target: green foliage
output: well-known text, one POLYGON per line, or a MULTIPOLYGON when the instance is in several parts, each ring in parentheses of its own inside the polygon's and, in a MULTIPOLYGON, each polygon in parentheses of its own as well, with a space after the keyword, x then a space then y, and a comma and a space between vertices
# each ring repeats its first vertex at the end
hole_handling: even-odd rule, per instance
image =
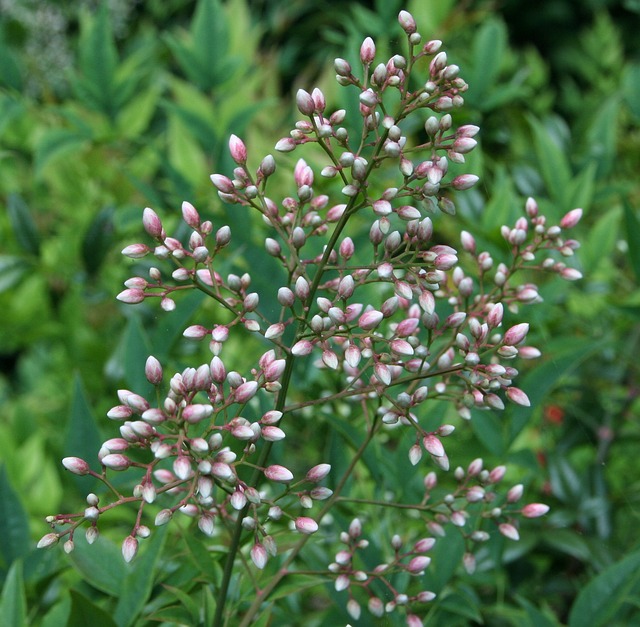
MULTIPOLYGON (((281 93, 318 75, 319 82, 334 80, 319 69, 332 55, 355 56, 363 34, 372 34, 381 50, 401 2, 354 3, 321 13, 307 3, 257 3, 204 0, 146 3, 124 36, 105 1, 96 11, 83 2, 76 38, 71 27, 66 35, 72 55, 66 86, 27 88, 31 60, 16 39, 16 17, 0 18, 0 184, 0 307, 3 332, 0 341, 0 399, 4 405, 0 436, 0 530, 1 616, 10 625, 76 625, 211 624, 222 548, 201 541, 190 526, 157 531, 131 567, 123 564, 119 548, 124 526, 90 546, 80 537, 71 556, 32 551, 45 515, 59 510, 64 498, 78 512, 85 507, 73 485, 87 493, 91 479, 63 474, 58 459, 72 454, 93 461, 109 425, 104 415, 118 386, 147 393, 142 366, 151 352, 180 366, 194 349, 181 340, 181 328, 203 304, 200 295, 184 299, 177 311, 159 320, 147 310, 124 316, 113 300, 119 284, 129 275, 117 252, 135 234, 143 206, 152 206, 167 216, 177 214, 180 200, 189 199, 217 224, 227 223, 243 240, 244 265, 255 264, 255 227, 217 201, 207 182, 208 173, 232 169, 225 150, 229 133, 245 134, 265 154, 284 130, 292 109, 281 93)), ((428 624, 584 625, 631 624, 638 619, 638 552, 628 554, 638 523, 639 482, 632 474, 640 432, 637 394, 640 305, 640 197, 636 182, 640 151, 640 64, 630 58, 627 29, 615 13, 594 13, 567 43, 545 54, 529 45, 515 47, 513 14, 490 11, 479 2, 466 12, 462 3, 414 1, 406 7, 435 31, 422 36, 445 39, 470 86, 468 120, 481 126, 482 156, 468 160, 487 186, 462 203, 458 212, 486 250, 498 252, 504 244, 494 233, 517 214, 525 196, 535 195, 544 213, 557 219, 576 205, 585 209, 579 258, 585 278, 572 293, 542 285, 547 308, 532 317, 533 343, 543 348, 543 360, 519 381, 537 409, 516 408, 503 415, 476 414, 457 452, 467 463, 479 455, 495 465, 507 458, 532 498, 552 504, 550 519, 511 555, 498 537, 478 556, 480 580, 468 577, 459 566, 466 546, 460 537, 436 547, 424 584, 440 594, 432 606, 428 624)), ((346 624, 349 618, 334 607, 338 594, 301 576, 286 583, 274 595, 286 610, 266 606, 258 624, 269 625, 270 613, 280 611, 281 624, 303 614, 316 624, 346 624)), ((364 498, 394 484, 413 491, 409 466, 393 468, 373 447, 365 458, 368 473, 353 484, 353 494, 364 498)), ((343 416, 323 416, 326 453, 336 468, 347 463, 343 442, 358 446, 357 433, 343 416)), ((381 546, 393 529, 382 514, 375 543, 381 546)), ((242 608, 241 582, 234 582, 234 602, 242 608)), ((321 548, 314 560, 324 566, 331 557, 321 548)), ((135 262, 135 273, 145 277, 149 266, 135 262)), ((311 439, 298 443, 302 449, 319 445, 311 439)))

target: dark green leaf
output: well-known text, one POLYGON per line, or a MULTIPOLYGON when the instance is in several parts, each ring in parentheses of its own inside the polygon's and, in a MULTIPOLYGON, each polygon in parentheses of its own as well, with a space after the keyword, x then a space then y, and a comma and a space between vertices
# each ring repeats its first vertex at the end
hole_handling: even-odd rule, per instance
POLYGON ((626 105, 627 105, 636 119, 640 120, 640 62, 636 62, 627 64, 623 79, 623 93, 626 105))
POLYGON ((127 572, 120 547, 101 536, 91 545, 87 544, 83 534, 76 534, 74 538, 75 548, 73 552, 69 554, 68 558, 79 572, 87 583, 110 596, 117 597, 120 593, 123 581, 127 572))
MULTIPOLYGON (((569 627, 582 627, 586 625, 597 627, 617 624, 614 618, 626 603, 632 603, 637 608, 640 600, 638 596, 640 592, 640 551, 636 551, 619 562, 609 567, 592 580, 582 589, 573 606, 569 618, 569 627)), ((636 624, 634 620, 625 624, 636 624)), ((638 618, 637 609, 634 617, 638 618)))
POLYGON ((192 135, 209 154, 215 150, 219 142, 219 137, 209 121, 204 119, 194 112, 173 103, 164 103, 163 106, 180 120, 192 135))
POLYGON ((4 584, 0 601, 0 617, 2 624, 13 627, 27 627, 27 615, 26 596, 24 587, 22 562, 19 560, 15 560, 12 565, 4 584))
POLYGON ((20 246, 27 252, 33 255, 39 255, 40 249, 40 237, 29 208, 21 196, 16 193, 11 193, 8 197, 7 205, 9 218, 14 235, 20 246))
POLYGON ((16 493, 10 483, 4 465, 0 465, 0 553, 6 569, 18 558, 28 553, 31 547, 29 532, 29 522, 25 511, 16 493))
POLYGON ((89 142, 91 135, 88 131, 72 129, 58 128, 46 131, 39 138, 35 147, 35 171, 37 176, 41 175, 46 166, 58 159, 71 155, 76 159, 83 146, 89 142))
POLYGON ((113 207, 105 207, 97 214, 89 226, 83 239, 81 251, 84 264, 87 271, 90 275, 95 275, 100 268, 105 258, 112 247, 114 231, 113 217, 114 213, 113 207))
POLYGON ((144 607, 151 592, 153 584, 156 578, 168 527, 164 526, 154 530, 150 540, 145 541, 145 546, 140 548, 140 553, 133 562, 122 584, 117 606, 114 613, 114 618, 119 627, 127 627, 133 624, 144 607))
POLYGON ((68 625, 68 622, 71 615, 71 597, 69 592, 64 593, 61 601, 57 603, 47 612, 42 621, 41 627, 59 627, 63 625, 68 625))
POLYGON ((627 199, 624 200, 624 211, 626 227, 626 233, 628 245, 628 252, 631 265, 637 280, 640 282, 640 223, 633 208, 627 199))
POLYGON ((135 311, 127 324, 124 339, 124 354, 123 356, 125 381, 135 393, 145 396, 152 390, 152 386, 145 377, 145 364, 148 357, 153 354, 148 335, 142 324, 140 316, 135 311))
POLYGON ((19 257, 7 255, 0 255, 0 292, 6 291, 18 283, 23 276, 31 267, 31 263, 24 259, 19 257))
POLYGON ((470 73, 466 72, 465 76, 471 86, 465 98, 469 98, 471 102, 481 110, 485 110, 484 106, 490 93, 497 88, 496 84, 502 61, 505 55, 506 39, 506 30, 503 22, 493 19, 489 19, 479 29, 473 41, 473 53, 471 58, 473 63, 470 73))
MULTIPOLYGON (((96 419, 84 389, 82 378, 79 373, 75 373, 74 377, 72 403, 68 429, 65 440, 64 449, 69 455, 80 457, 86 461, 98 472, 99 466, 96 457, 102 441, 97 425, 96 419)), ((85 493, 96 480, 92 478, 72 475, 76 481, 78 488, 85 493)))
POLYGON ((483 210, 481 218, 483 227, 486 234, 494 231, 500 225, 512 223, 512 218, 517 207, 515 200, 515 194, 511 178, 504 167, 500 166, 496 172, 495 181, 490 199, 483 210))
POLYGON ((86 627, 89 625, 92 627, 116 627, 116 624, 108 612, 75 590, 71 590, 71 612, 66 627, 86 627))
POLYGON ((565 192, 571 180, 571 170, 567 159, 559 143, 560 138, 551 136, 550 132, 543 124, 533 117, 529 117, 529 121, 533 134, 533 143, 538 165, 540 169, 547 190, 552 200, 557 203, 560 213, 569 209, 563 206, 565 192))

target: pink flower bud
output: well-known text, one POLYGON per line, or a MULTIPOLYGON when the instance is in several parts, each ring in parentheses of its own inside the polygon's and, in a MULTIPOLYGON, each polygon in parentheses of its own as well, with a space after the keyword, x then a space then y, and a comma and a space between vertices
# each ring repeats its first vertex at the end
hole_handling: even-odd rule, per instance
POLYGON ((124 560, 128 563, 131 562, 136 555, 138 550, 138 541, 135 537, 131 536, 127 536, 124 541, 122 545, 122 552, 124 560))
POLYGON ((147 245, 138 243, 130 245, 121 250, 121 254, 130 258, 135 259, 142 258, 148 254, 151 250, 147 245))
POLYGON ((304 356, 308 355, 312 352, 313 348, 313 343, 307 340, 299 340, 291 349, 291 353, 295 356, 304 356))
POLYGON ((363 64, 371 64, 373 61, 376 53, 376 49, 375 44, 371 37, 367 37, 363 42, 360 49, 360 58, 363 64))
POLYGON ((382 320, 384 316, 380 311, 374 310, 370 310, 366 312, 359 318, 358 325, 361 329, 366 330, 371 330, 375 328, 379 325, 382 320))
POLYGON ((163 231, 162 224, 157 214, 150 208, 145 208, 143 212, 143 226, 146 232, 153 237, 158 238, 162 236, 163 231))
POLYGON ((125 455, 115 453, 107 455, 102 458, 101 463, 108 468, 117 471, 121 471, 127 469, 131 464, 131 462, 125 455))
POLYGON ((505 334, 503 340, 503 344, 507 346, 514 346, 523 341, 527 334, 529 330, 529 323, 520 323, 510 328, 505 334))
POLYGON ((417 28, 415 20, 409 12, 402 10, 398 16, 398 21, 400 25, 403 29, 408 35, 415 33, 417 28))
POLYGON ((519 534, 516 528, 512 525, 508 523, 501 523, 499 526, 499 530, 501 534, 507 538, 515 541, 519 541, 519 534))
POLYGON ((235 394, 234 394, 236 402, 241 403, 245 403, 255 396, 258 389, 259 385, 257 381, 247 381, 239 386, 235 391, 235 394))
POLYGON ((275 150, 282 152, 289 152, 293 151, 296 147, 296 141, 289 137, 279 140, 275 146, 275 150))
POLYGON ((142 302, 145 298, 145 292, 142 290, 133 288, 135 289, 127 289, 119 293, 116 297, 116 299, 122 302, 129 304, 136 304, 142 302))
POLYGON ((212 174, 210 178, 215 187, 221 192, 228 194, 234 194, 236 191, 232 181, 226 176, 219 174, 212 174))
POLYGON ((298 517, 295 521, 295 527, 297 531, 306 535, 309 535, 317 532, 319 527, 317 522, 312 519, 308 517, 298 517))
POLYGON ((149 356, 146 361, 145 368, 145 375, 148 381, 154 385, 158 385, 161 383, 163 375, 163 370, 161 365, 158 359, 152 356, 149 356))
POLYGON ((506 394, 510 401, 522 406, 529 407, 531 404, 529 399, 527 395, 521 389, 514 387, 507 387, 506 394))
POLYGON ((522 484, 517 484, 508 490, 506 499, 508 503, 514 503, 518 501, 522 496, 524 489, 522 484))
POLYGON ((47 548, 59 542, 59 536, 55 533, 48 533, 39 540, 37 544, 37 548, 47 548))
POLYGON ((67 457, 62 460, 63 466, 68 470, 74 474, 79 475, 85 475, 89 474, 90 470, 89 464, 84 460, 80 458, 76 457, 67 457))
POLYGON ((298 89, 296 96, 296 103, 299 110, 303 115, 312 116, 316 108, 315 103, 311 95, 303 89, 298 89))
POLYGON ((489 475, 489 483, 497 483, 502 480, 506 472, 506 467, 503 465, 498 466, 492 470, 489 475))
POLYGON ((357 517, 350 522, 348 533, 351 538, 356 539, 361 535, 362 531, 362 526, 361 522, 357 517))
POLYGON ((211 416, 213 412, 213 408, 211 405, 203 404, 192 404, 185 407, 182 412, 182 418, 190 424, 195 424, 211 416))
POLYGON ((522 508, 522 515, 528 518, 534 518, 542 516, 548 513, 549 509, 550 509, 548 505, 539 503, 532 503, 527 505, 522 508))
POLYGON ((266 564, 268 559, 268 555, 266 550, 264 546, 260 543, 255 543, 250 552, 251 558, 255 566, 259 569, 263 569, 266 564))
POLYGON ((191 463, 188 457, 183 455, 179 455, 173 463, 173 470, 178 479, 185 480, 191 476, 192 472, 191 463))
POLYGON ((290 470, 282 466, 278 465, 271 465, 264 470, 265 476, 270 480, 282 483, 287 483, 293 480, 293 475, 290 470))
POLYGON ((416 553, 423 553, 428 551, 432 549, 436 542, 435 538, 424 538, 415 543, 413 551, 416 553))
POLYGON ((423 445, 426 451, 432 455, 436 457, 441 457, 445 455, 445 451, 443 446, 439 439, 435 435, 429 434, 423 438, 423 445))
POLYGON ((305 478, 308 482, 316 483, 320 481, 326 477, 329 473, 331 469, 331 465, 324 463, 315 466, 308 471, 305 478))
POLYGON ((408 614, 406 618, 406 623, 407 627, 423 627, 423 622, 417 615, 413 614, 408 614))
POLYGON ((426 556, 416 556, 411 560, 407 566, 408 571, 413 574, 418 574, 422 572, 427 568, 431 561, 431 558, 426 556))
MULTIPOLYGON (((461 191, 467 190, 476 185, 480 177, 472 174, 464 174, 455 177, 451 182, 451 186, 455 189, 461 191)), ((473 142, 475 146, 475 140, 469 139, 464 141, 473 142)))
POLYGON ((242 140, 238 137, 232 133, 229 140, 229 147, 230 153, 233 159, 237 164, 242 165, 246 163, 247 159, 247 151, 245 145, 242 140))
POLYGON ((570 211, 561 219, 560 224, 561 227, 567 229, 576 226, 582 217, 583 211, 581 208, 577 208, 570 211))
POLYGON ((560 276, 566 280, 573 281, 582 279, 583 275, 580 271, 574 268, 569 268, 565 267, 559 272, 560 276))

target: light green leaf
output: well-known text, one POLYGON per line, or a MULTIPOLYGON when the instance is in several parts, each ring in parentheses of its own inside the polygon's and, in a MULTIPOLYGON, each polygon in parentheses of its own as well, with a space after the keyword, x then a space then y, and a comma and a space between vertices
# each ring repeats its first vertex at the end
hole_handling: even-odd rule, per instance
POLYGON ((626 234, 628 245, 628 251, 630 263, 638 282, 640 282, 640 223, 633 208, 627 199, 624 200, 624 212, 626 227, 626 234))
POLYGON ((597 627, 615 624, 622 624, 615 620, 625 605, 630 604, 636 608, 634 613, 635 621, 624 612, 620 618, 628 620, 624 624, 637 624, 640 614, 637 608, 640 602, 640 551, 636 551, 619 562, 606 569, 593 579, 582 589, 573 606, 569 618, 569 627, 597 627))
POLYGON ((77 158, 78 154, 91 138, 91 134, 85 130, 58 128, 46 131, 39 138, 35 147, 35 170, 36 176, 40 176, 46 167, 57 160, 69 155, 73 155, 77 158))
POLYGON ((0 601, 0 616, 2 624, 13 627, 27 627, 27 615, 26 596, 24 586, 22 561, 16 560, 12 565, 3 587, 2 594, 0 601))
POLYGON ((7 206, 10 223, 16 240, 25 251, 35 256, 39 255, 40 249, 40 237, 35 223, 28 206, 21 196, 16 193, 11 193, 8 197, 7 206))
POLYGON ((5 568, 9 567, 16 559, 30 551, 29 522, 26 513, 21 502, 9 481, 4 464, 0 466, 0 552, 5 568))
POLYGON ((20 257, 8 255, 0 255, 0 292, 6 291, 18 283, 23 276, 31 267, 31 263, 20 257))

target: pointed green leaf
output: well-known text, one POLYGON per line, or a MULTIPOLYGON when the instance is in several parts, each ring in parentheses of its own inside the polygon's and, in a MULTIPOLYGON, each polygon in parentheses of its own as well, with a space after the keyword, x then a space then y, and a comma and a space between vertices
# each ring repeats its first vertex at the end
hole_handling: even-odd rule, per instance
POLYGON ((636 278, 640 283, 640 222, 637 217, 632 206, 626 198, 624 204, 624 210, 629 259, 636 278))
POLYGON ((113 597, 118 597, 127 572, 126 566, 122 556, 121 548, 110 541, 101 536, 91 545, 87 543, 83 533, 78 533, 74 536, 75 550, 67 556, 69 560, 82 576, 87 583, 99 590, 113 597))
POLYGON ((151 592, 154 582, 157 577, 168 527, 164 526, 155 529, 150 539, 145 541, 145 546, 141 547, 140 554, 134 559, 127 575, 122 584, 117 606, 114 613, 114 619, 119 627, 127 627, 133 624, 144 607, 151 592))
POLYGON ((469 92, 465 95, 465 99, 469 98, 472 103, 481 110, 485 110, 488 95, 496 89, 497 78, 505 52, 507 40, 504 23, 495 19, 489 19, 481 26, 473 40, 473 48, 471 72, 466 71, 465 76, 470 85, 469 92))
POLYGON ((637 624, 637 620, 640 616, 637 609, 640 599, 640 551, 636 551, 619 562, 610 566, 593 579, 582 589, 573 606, 569 618, 569 627, 582 627, 587 624, 591 627, 603 627, 614 624, 623 624, 615 619, 625 604, 629 603, 636 607, 634 616, 636 620, 625 621, 626 615, 620 616, 625 624, 637 624))
MULTIPOLYGON (((609 262, 617 241, 622 215, 619 207, 611 207, 602 215, 588 231, 579 251, 579 257, 585 277, 589 277, 595 273, 598 267, 609 262)), ((634 244, 632 248, 638 247, 634 244)), ((634 240, 629 240, 630 244, 634 240)))
POLYGON ((512 223, 515 213, 518 208, 511 178, 504 167, 500 166, 497 169, 491 197, 482 212, 481 216, 482 224, 485 234, 494 233, 501 225, 512 223))
POLYGON ((140 136, 147 128, 157 108, 162 88, 162 84, 158 82, 144 90, 140 93, 125 106, 121 109, 117 119, 117 123, 118 133, 127 138, 134 139, 140 136))
POLYGON ((591 204, 594 193, 597 167, 596 163, 592 161, 589 163, 576 175, 567 189, 565 202, 567 208, 582 208, 586 214, 591 204))
POLYGON ((201 79, 206 81, 205 89, 210 89, 216 86, 225 79, 224 73, 229 70, 225 66, 229 43, 227 18, 220 0, 199 0, 197 8, 191 26, 192 41, 193 49, 198 60, 198 69, 205 72, 201 79))
POLYGON ((6 255, 0 255, 0 292, 6 291, 18 283, 23 276, 31 267, 31 263, 24 259, 16 256, 6 255))
POLYGON ((625 70, 623 78, 623 93, 626 105, 627 105, 636 119, 640 121, 640 62, 636 61, 628 64, 625 70))
MULTIPOLYGON (((78 372, 74 376, 72 402, 70 419, 64 445, 65 452, 70 456, 80 457, 89 463, 93 470, 99 471, 99 463, 96 457, 101 445, 102 441, 97 425, 96 419, 84 389, 82 378, 78 372)), ((96 479, 73 475, 79 490, 86 492, 96 479)))
POLYGON ((29 208, 21 196, 15 193, 11 193, 8 197, 7 206, 9 218, 14 235, 20 246, 27 252, 33 255, 39 255, 40 247, 40 237, 29 208))
POLYGON ((41 627, 59 627, 62 625, 68 625, 68 622, 71 615, 71 597, 69 592, 64 592, 62 598, 62 600, 55 604, 47 613, 44 617, 42 622, 41 627))
POLYGON ((66 627, 86 627, 89 625, 92 627, 116 627, 116 624, 108 612, 75 590, 71 590, 71 612, 66 627))
POLYGON ((539 167, 547 190, 552 200, 558 204, 560 212, 568 210, 563 205, 565 191, 571 180, 571 170, 567 159, 559 143, 559 138, 554 138, 550 135, 550 131, 538 120, 530 116, 529 121, 533 134, 533 143, 539 167))
POLYGON ((86 269, 90 275, 95 275, 100 268, 105 258, 112 247, 114 231, 114 225, 113 221, 114 211, 114 207, 105 207, 97 214, 90 224, 83 238, 81 248, 82 259, 86 269))
POLYGON ((114 75, 118 62, 118 57, 109 16, 108 3, 103 2, 97 13, 90 17, 85 16, 81 23, 81 32, 79 44, 79 64, 82 75, 82 80, 77 82, 75 86, 79 86, 78 95, 92 98, 86 104, 97 108, 108 117, 113 120, 117 112, 115 105, 114 75))
POLYGON ((17 558, 28 553, 31 547, 28 518, 20 500, 10 483, 4 465, 0 465, 0 554, 7 569, 17 558))
POLYGON ((35 170, 36 176, 40 176, 46 167, 57 160, 71 154, 77 156, 84 146, 88 144, 91 134, 85 130, 59 128, 49 130, 45 132, 39 137, 35 147, 35 170))
POLYGON ((0 601, 0 615, 2 624, 13 627, 28 627, 27 616, 26 596, 24 586, 22 561, 16 560, 12 565, 3 587, 2 594, 0 601))

